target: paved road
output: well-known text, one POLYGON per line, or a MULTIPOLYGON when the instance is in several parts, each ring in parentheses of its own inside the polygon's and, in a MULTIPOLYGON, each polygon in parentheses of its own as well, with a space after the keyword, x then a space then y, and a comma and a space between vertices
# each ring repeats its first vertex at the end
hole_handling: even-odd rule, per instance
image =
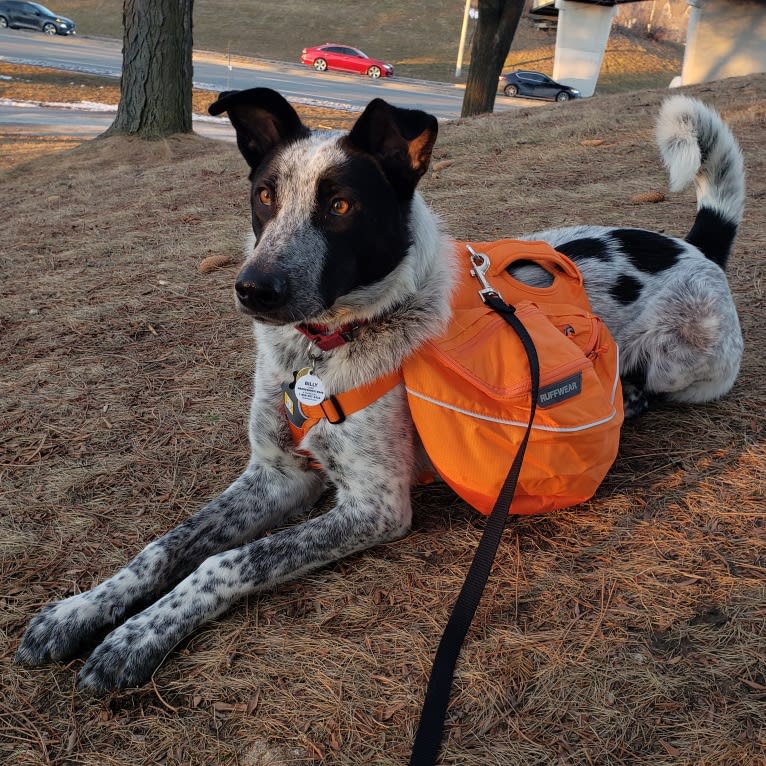
MULTIPOLYGON (((27 103, 11 102, 0 99, 0 132, 7 135, 72 136, 85 140, 96 136, 104 132, 114 120, 116 108, 74 108, 69 105, 32 105, 27 103)), ((221 140, 235 141, 235 135, 227 118, 201 118, 193 116, 193 130, 200 135, 221 140)))
MULTIPOLYGON (((359 111, 374 97, 380 96, 399 106, 424 109, 441 119, 452 119, 459 116, 463 95, 462 86, 398 78, 374 80, 360 76, 330 73, 319 74, 306 67, 296 64, 239 58, 229 61, 225 55, 201 51, 194 51, 194 83, 198 87, 214 91, 262 86, 274 88, 290 99, 302 103, 359 111)), ((10 61, 115 77, 119 76, 122 58, 120 41, 98 38, 76 37, 48 37, 38 33, 0 29, 0 59, 10 61)), ((515 103, 500 96, 495 110, 502 110, 528 104, 524 101, 515 103)))

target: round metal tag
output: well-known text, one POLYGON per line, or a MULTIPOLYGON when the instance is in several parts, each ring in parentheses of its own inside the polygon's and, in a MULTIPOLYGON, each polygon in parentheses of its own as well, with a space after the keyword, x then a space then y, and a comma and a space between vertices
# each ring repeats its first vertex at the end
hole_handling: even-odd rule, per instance
POLYGON ((295 395, 299 402, 308 405, 315 405, 321 403, 325 398, 325 393, 324 386, 320 378, 310 373, 297 378, 295 385, 295 395))

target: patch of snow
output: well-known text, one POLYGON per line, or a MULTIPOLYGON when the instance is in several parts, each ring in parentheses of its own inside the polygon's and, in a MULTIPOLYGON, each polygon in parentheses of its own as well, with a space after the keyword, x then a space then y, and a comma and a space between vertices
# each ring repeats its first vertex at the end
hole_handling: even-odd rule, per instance
POLYGON ((116 112, 118 106, 88 101, 66 102, 23 101, 18 101, 12 99, 0 98, 0 106, 7 106, 19 108, 23 108, 42 107, 60 109, 68 109, 81 111, 104 112, 116 112))

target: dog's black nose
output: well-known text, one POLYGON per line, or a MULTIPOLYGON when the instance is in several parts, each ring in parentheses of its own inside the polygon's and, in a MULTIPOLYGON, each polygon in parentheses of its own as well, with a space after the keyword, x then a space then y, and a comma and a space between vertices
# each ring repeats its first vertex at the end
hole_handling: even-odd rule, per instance
POLYGON ((286 275, 278 271, 263 271, 251 266, 245 266, 239 274, 235 287, 237 298, 244 307, 253 311, 262 312, 268 312, 283 307, 289 299, 289 290, 286 275))

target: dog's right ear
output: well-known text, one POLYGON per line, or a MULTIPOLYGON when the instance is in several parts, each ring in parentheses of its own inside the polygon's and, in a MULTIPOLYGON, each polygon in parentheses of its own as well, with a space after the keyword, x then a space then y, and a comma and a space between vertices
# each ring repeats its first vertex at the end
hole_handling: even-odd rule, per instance
POLYGON ((302 122, 292 106, 276 91, 266 88, 253 88, 247 90, 222 92, 216 101, 209 106, 208 110, 211 115, 217 115, 226 112, 235 130, 239 149, 251 168, 256 168, 273 149, 280 144, 290 142, 308 135, 310 131, 302 122))

